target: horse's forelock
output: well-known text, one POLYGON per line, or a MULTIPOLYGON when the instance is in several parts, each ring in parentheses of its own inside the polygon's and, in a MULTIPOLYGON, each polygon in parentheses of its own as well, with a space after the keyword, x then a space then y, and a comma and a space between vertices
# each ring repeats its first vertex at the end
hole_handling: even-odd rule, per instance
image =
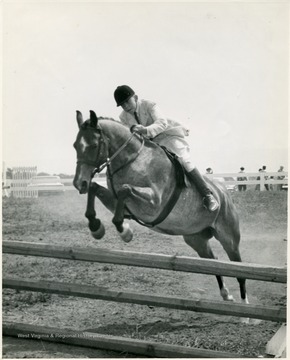
POLYGON ((90 120, 87 120, 84 122, 83 123, 80 127, 80 129, 84 130, 87 129, 87 128, 89 125, 90 120))
POLYGON ((89 127, 94 129, 98 128, 96 126, 92 125, 92 123, 90 119, 89 119, 85 121, 84 122, 81 126, 81 129, 85 130, 86 129, 89 127))

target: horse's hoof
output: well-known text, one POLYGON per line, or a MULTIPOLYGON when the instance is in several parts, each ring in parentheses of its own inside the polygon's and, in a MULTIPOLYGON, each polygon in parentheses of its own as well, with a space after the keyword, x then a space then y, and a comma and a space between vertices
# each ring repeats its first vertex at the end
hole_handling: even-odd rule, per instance
POLYGON ((229 301, 234 302, 234 297, 231 295, 229 293, 227 288, 222 288, 224 289, 221 289, 220 293, 224 301, 229 301))
POLYGON ((105 234, 105 228, 103 224, 101 222, 99 228, 95 231, 91 231, 91 235, 96 239, 98 240, 102 238, 105 234))
POLYGON ((131 241, 133 238, 133 233, 128 223, 124 223, 123 226, 123 230, 120 234, 122 240, 127 243, 131 241))

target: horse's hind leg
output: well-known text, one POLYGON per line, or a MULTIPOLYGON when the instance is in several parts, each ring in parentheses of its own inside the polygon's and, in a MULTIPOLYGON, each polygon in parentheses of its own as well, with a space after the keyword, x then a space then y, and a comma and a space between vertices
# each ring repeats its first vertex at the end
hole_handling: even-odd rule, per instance
MULTIPOLYGON (((236 223, 236 226, 228 227, 230 226, 225 226, 220 228, 216 227, 214 235, 221 244, 226 252, 228 256, 231 261, 242 262, 242 261, 239 249, 240 235, 238 223, 236 223)), ((246 279, 242 278, 237 278, 240 287, 240 291, 241 301, 246 304, 249 304, 246 290, 246 279)), ((250 322, 250 318, 242 318, 241 321, 247 324, 250 322)), ((254 320, 253 324, 257 324, 256 320, 254 320)))
MULTIPOLYGON (((214 231, 214 235, 219 242, 220 242, 228 256, 231 261, 242 262, 242 261, 239 249, 240 238, 240 234, 238 224, 237 226, 230 228, 227 226, 225 226, 225 229, 217 227, 214 231)), ((242 302, 248 304, 248 300, 246 290, 246 279, 242 278, 237 278, 240 288, 240 294, 242 302)))
MULTIPOLYGON (((197 234, 183 236, 186 243, 196 251, 201 258, 213 259, 217 259, 214 255, 211 248, 209 243, 209 239, 213 236, 211 228, 208 228, 197 234)), ((218 275, 216 276, 220 291, 220 293, 223 299, 229 301, 233 301, 233 297, 229 294, 228 290, 226 287, 222 276, 218 275)))

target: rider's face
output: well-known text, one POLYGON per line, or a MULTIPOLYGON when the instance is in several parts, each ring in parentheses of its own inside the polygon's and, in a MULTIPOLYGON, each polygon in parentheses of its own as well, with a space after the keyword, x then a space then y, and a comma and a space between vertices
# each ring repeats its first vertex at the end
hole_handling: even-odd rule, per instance
POLYGON ((131 113, 135 113, 134 112, 136 109, 137 103, 137 99, 133 96, 130 98, 120 106, 122 107, 124 111, 131 113))

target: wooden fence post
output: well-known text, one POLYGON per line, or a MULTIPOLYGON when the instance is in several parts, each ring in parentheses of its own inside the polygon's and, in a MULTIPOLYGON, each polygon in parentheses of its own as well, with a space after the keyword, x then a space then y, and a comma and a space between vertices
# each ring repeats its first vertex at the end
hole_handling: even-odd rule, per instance
POLYGON ((265 189, 265 180, 264 173, 261 172, 260 179, 260 191, 264 191, 265 189))

